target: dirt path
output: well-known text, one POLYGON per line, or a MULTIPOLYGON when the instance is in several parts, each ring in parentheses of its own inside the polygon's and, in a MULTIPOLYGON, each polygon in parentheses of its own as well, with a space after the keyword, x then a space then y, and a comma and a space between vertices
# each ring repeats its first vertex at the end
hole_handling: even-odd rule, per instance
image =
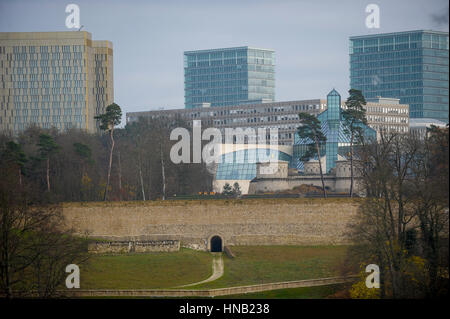
POLYGON ((202 281, 186 285, 175 287, 178 288, 187 287, 201 284, 213 281, 223 276, 224 272, 224 265, 222 255, 222 253, 211 253, 214 255, 212 265, 213 271, 212 275, 208 278, 202 281))

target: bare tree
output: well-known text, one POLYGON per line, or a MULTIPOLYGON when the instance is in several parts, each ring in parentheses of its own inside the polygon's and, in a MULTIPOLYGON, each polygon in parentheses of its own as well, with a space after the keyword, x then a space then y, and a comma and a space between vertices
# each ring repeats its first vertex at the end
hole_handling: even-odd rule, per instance
POLYGON ((418 219, 421 235, 422 249, 425 257, 428 276, 426 284, 427 296, 434 297, 440 295, 441 284, 439 278, 446 275, 443 266, 448 267, 448 236, 449 214, 448 210, 449 202, 448 190, 449 180, 449 172, 448 168, 449 160, 449 128, 441 129, 433 126, 429 131, 425 139, 421 141, 421 146, 417 155, 414 159, 412 170, 413 174, 412 187, 413 195, 415 199, 413 208, 418 219))
MULTIPOLYGON (((417 271, 420 267, 416 262, 417 258, 422 258, 426 264, 431 264, 436 256, 434 250, 432 254, 422 251, 412 235, 419 229, 419 235, 426 243, 432 232, 432 246, 437 244, 438 235, 448 223, 448 217, 444 217, 446 204, 431 207, 429 197, 433 182, 425 177, 427 170, 424 166, 423 159, 427 157, 423 142, 408 134, 382 133, 380 141, 367 143, 358 148, 358 159, 355 166, 361 177, 361 184, 366 189, 367 198, 362 201, 359 211, 358 218, 352 226, 352 236, 354 243, 365 249, 359 249, 360 257, 368 263, 375 263, 380 266, 382 295, 395 298, 423 296, 427 280, 423 278, 417 278, 417 271), (426 187, 428 191, 421 188, 426 187)), ((434 274, 433 283, 437 284, 440 279, 434 274)), ((432 268, 428 267, 428 273, 432 268)))
POLYGON ((17 291, 24 291, 28 293, 36 289, 40 297, 50 297, 55 295, 56 287, 62 284, 62 280, 65 276, 65 268, 68 263, 76 262, 80 264, 85 261, 87 257, 84 243, 78 239, 73 238, 69 232, 63 230, 63 220, 59 207, 41 201, 43 197, 36 188, 29 184, 24 184, 21 188, 17 182, 16 170, 2 165, 2 174, 0 180, 0 287, 4 295, 8 298, 12 298, 17 291))

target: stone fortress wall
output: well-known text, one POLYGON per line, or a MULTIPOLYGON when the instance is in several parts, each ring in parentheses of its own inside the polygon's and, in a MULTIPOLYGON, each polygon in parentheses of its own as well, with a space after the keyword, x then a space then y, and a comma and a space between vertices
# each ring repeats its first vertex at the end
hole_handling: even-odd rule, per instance
POLYGON ((356 216, 358 205, 358 199, 340 198, 323 199, 319 198, 282 198, 278 199, 241 199, 219 200, 185 200, 129 202, 66 203, 62 205, 67 227, 75 230, 77 234, 114 242, 179 241, 182 247, 204 250, 210 250, 212 237, 219 236, 222 241, 222 246, 245 245, 330 245, 345 244, 349 242, 345 235, 349 229, 349 224, 356 216))

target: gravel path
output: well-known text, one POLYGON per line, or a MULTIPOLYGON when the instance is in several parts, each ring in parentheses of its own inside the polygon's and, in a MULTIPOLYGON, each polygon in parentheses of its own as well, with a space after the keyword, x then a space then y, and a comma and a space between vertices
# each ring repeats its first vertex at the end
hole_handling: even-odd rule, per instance
POLYGON ((222 255, 222 253, 212 253, 214 256, 212 265, 213 271, 212 275, 208 278, 202 281, 186 285, 180 286, 176 288, 187 287, 197 285, 213 281, 223 276, 224 272, 224 265, 222 255))

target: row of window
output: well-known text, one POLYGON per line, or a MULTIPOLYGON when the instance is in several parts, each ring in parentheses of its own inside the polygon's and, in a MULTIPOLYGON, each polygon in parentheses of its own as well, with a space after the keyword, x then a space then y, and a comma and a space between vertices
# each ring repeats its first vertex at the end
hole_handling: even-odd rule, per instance
POLYGON ((202 75, 228 73, 244 72, 249 71, 267 72, 271 73, 275 72, 274 66, 260 65, 234 65, 236 66, 216 67, 194 68, 185 68, 185 76, 202 75))
POLYGON ((62 53, 59 52, 55 53, 6 53, 6 61, 22 61, 20 62, 30 61, 28 62, 34 61, 63 60, 79 60, 84 59, 84 54, 81 52, 76 52, 70 53, 72 52, 62 53))
POLYGON ((185 52, 185 59, 189 62, 193 62, 210 60, 225 59, 241 58, 252 57, 272 59, 274 58, 274 52, 267 51, 263 50, 245 49, 240 49, 238 50, 229 50, 206 52, 193 52, 189 53, 185 52))
MULTIPOLYGON (((421 87, 432 87, 436 89, 440 89, 441 88, 445 90, 448 89, 448 81, 434 81, 430 80, 420 81, 392 82, 394 83, 377 83, 375 78, 371 85, 367 84, 363 85, 355 83, 352 79, 351 83, 351 87, 357 89, 362 90, 366 98, 373 98, 377 96, 390 97, 403 96, 408 95, 407 90, 408 88, 421 87)), ((444 95, 448 95, 445 92, 444 90, 444 95)))
POLYGON ((372 115, 368 115, 366 119, 370 122, 389 123, 407 124, 408 122, 408 118, 400 117, 380 116, 372 115))
POLYGON ((274 88, 269 87, 257 86, 233 86, 229 87, 222 87, 214 89, 198 89, 186 90, 186 97, 201 96, 210 96, 227 94, 232 93, 238 93, 247 94, 247 92, 260 93, 265 93, 270 94, 274 93, 274 88))
POLYGON ((41 101, 45 102, 56 101, 84 101, 85 96, 82 94, 64 94, 64 93, 60 91, 58 92, 59 89, 55 88, 54 94, 38 95, 14 95, 13 97, 13 101, 16 102, 37 102, 41 101))
POLYGON ((11 88, 25 89, 30 88, 52 88, 52 93, 55 94, 60 91, 55 89, 59 88, 63 88, 63 93, 68 93, 72 92, 71 88, 82 88, 84 85, 84 81, 79 80, 71 81, 59 81, 56 80, 52 81, 20 81, 12 82, 11 88))
POLYGON ((47 74, 54 73, 52 74, 61 73, 67 74, 78 73, 82 73, 83 69, 82 67, 78 66, 64 66, 62 67, 20 67, 14 68, 10 69, 12 70, 6 69, 6 74, 10 73, 15 74, 47 74))
MULTIPOLYGON (((38 119, 35 119, 35 121, 31 123, 40 123, 39 124, 42 128, 46 128, 49 129, 53 127, 54 127, 61 130, 63 129, 76 128, 83 128, 83 123, 74 123, 70 122, 62 123, 55 123, 51 122, 41 123, 38 122, 38 119)), ((12 128, 16 131, 22 131, 29 127, 30 123, 14 123, 12 128)))
POLYGON ((421 72, 422 73, 414 73, 400 74, 381 76, 376 76, 378 75, 367 77, 354 77, 351 79, 353 83, 360 84, 365 84, 377 82, 384 82, 405 81, 409 81, 421 79, 435 80, 448 81, 448 73, 421 72))
POLYGON ((39 122, 43 123, 47 123, 51 122, 52 123, 71 122, 75 122, 82 123, 85 116, 80 115, 70 116, 64 116, 54 115, 52 116, 15 116, 12 120, 16 123, 39 123, 39 122))
POLYGON ((7 76, 2 74, 1 81, 43 81, 47 81, 76 80, 85 80, 85 73, 72 73, 66 74, 56 73, 54 74, 11 74, 7 76))
POLYGON ((351 72, 351 77, 369 76, 376 75, 397 74, 406 73, 421 72, 425 70, 426 69, 424 65, 410 65, 412 66, 394 67, 390 68, 372 69, 352 69, 351 72))
POLYGON ((351 70, 368 68, 378 68, 391 67, 409 65, 419 65, 423 63, 422 58, 412 58, 410 59, 386 60, 382 60, 370 62, 354 62, 350 64, 350 68, 351 70))
POLYGON ((41 66, 39 67, 56 66, 85 66, 85 62, 83 59, 77 60, 71 59, 67 59, 69 60, 39 60, 17 61, 5 61, 4 67, 14 68, 23 67, 36 67, 41 66))
POLYGON ((429 56, 432 57, 448 57, 449 53, 448 50, 442 50, 425 49, 421 50, 408 50, 391 53, 364 54, 350 54, 350 63, 359 62, 364 62, 382 60, 389 60, 413 57, 429 56))
MULTIPOLYGON (((55 46, 13 46, 12 48, 12 52, 15 53, 46 53, 50 52, 52 53, 61 52, 84 52, 84 45, 65 45, 61 46, 57 45, 53 45, 55 46)), ((0 47, 0 53, 5 53, 5 47, 0 47)))
MULTIPOLYGON (((84 108, 77 107, 75 108, 63 108, 60 107, 56 108, 49 108, 35 109, 37 108, 31 109, 16 109, 12 112, 17 116, 29 116, 27 115, 35 116, 44 115, 42 116, 59 115, 82 115, 83 113, 84 108)), ((36 105, 31 105, 34 106, 36 105)))

